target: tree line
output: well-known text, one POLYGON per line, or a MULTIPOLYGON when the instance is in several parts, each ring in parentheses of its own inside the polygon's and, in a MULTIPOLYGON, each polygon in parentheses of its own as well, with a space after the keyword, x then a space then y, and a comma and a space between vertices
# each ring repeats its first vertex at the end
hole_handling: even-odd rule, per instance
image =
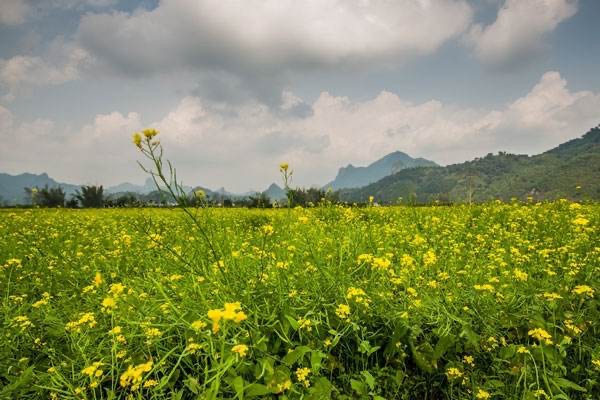
MULTIPOLYGON (((141 207, 176 206, 168 192, 161 190, 157 190, 146 194, 142 194, 130 192, 117 194, 105 194, 103 186, 82 186, 74 193, 68 196, 62 187, 50 187, 46 185, 42 188, 34 187, 25 188, 25 197, 29 205, 48 208, 66 207, 68 208, 141 207)), ((333 203, 339 203, 338 193, 317 188, 287 188, 285 199, 273 200, 264 192, 244 197, 225 196, 217 193, 206 195, 200 198, 193 193, 189 193, 187 203, 196 207, 202 206, 231 208, 235 207, 254 208, 295 207, 310 207, 324 202, 333 203)))

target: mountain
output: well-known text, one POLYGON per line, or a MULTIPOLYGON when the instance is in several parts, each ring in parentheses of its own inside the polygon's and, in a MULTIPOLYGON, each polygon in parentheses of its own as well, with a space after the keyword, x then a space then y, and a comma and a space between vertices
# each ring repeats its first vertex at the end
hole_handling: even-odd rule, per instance
POLYGON ((343 201, 354 202, 366 202, 370 196, 374 196, 375 201, 382 203, 397 202, 401 196, 403 201, 426 203, 438 200, 442 202, 464 202, 470 200, 480 202, 497 199, 508 201, 512 198, 523 199, 531 195, 537 200, 546 200, 564 198, 581 200, 586 199, 600 200, 600 126, 589 131, 582 137, 562 144, 544 153, 532 156, 510 154, 502 152, 496 155, 491 154, 463 163, 441 167, 423 167, 403 170, 362 188, 339 191, 340 197, 343 201))
POLYGON ((147 178, 144 185, 139 185, 126 182, 113 186, 106 188, 105 191, 107 194, 124 193, 129 193, 146 194, 151 192, 157 190, 152 178, 147 178))
POLYGON ((67 196, 74 193, 80 186, 58 182, 51 178, 46 173, 38 174, 25 173, 17 175, 12 175, 4 173, 0 173, 0 204, 26 204, 32 201, 25 195, 25 188, 30 188, 35 187, 42 188, 46 186, 50 188, 61 186, 67 195, 67 196))
POLYGON ((380 159, 365 167, 354 167, 351 163, 346 167, 340 168, 336 177, 333 181, 324 186, 324 190, 329 188, 336 190, 347 188, 359 188, 375 182, 394 173, 405 169, 424 166, 436 166, 437 164, 431 161, 421 158, 415 159, 400 151, 396 151, 387 155, 380 159))
POLYGON ((287 198, 286 191, 275 183, 272 183, 264 192, 268 198, 272 201, 279 201, 283 200, 287 198))

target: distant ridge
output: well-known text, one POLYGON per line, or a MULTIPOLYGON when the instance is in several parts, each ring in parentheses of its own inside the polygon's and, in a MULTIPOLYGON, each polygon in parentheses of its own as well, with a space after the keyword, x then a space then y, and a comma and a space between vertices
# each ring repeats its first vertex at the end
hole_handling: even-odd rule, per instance
POLYGON ((325 185, 323 189, 329 189, 336 190, 362 187, 379 180, 394 173, 405 169, 423 166, 436 166, 437 164, 432 161, 421 158, 411 158, 408 154, 398 151, 389 154, 365 167, 356 167, 351 164, 345 167, 340 168, 336 177, 333 181, 325 185))
POLYGON ((422 167, 400 171, 367 186, 357 189, 342 190, 339 195, 342 200, 350 202, 366 202, 371 195, 377 202, 386 203, 398 202, 401 197, 403 202, 427 203, 437 200, 443 202, 480 202, 498 199, 508 201, 512 198, 522 199, 531 196, 537 200, 549 200, 561 198, 580 200, 600 200, 600 126, 588 131, 583 137, 571 140, 543 153, 533 156, 509 154, 502 151, 496 155, 491 154, 469 161, 444 167, 422 167))

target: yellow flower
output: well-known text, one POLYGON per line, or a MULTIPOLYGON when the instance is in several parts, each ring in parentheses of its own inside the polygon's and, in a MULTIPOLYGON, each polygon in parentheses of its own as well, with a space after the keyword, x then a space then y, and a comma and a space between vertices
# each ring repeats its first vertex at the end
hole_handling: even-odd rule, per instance
POLYGON ((586 296, 592 298, 594 297, 594 293, 595 293, 594 289, 587 285, 577 285, 572 291, 572 293, 579 295, 586 296))
POLYGON ((541 342, 543 342, 549 345, 553 344, 552 337, 546 330, 545 330, 541 328, 537 328, 528 331, 528 335, 536 339, 541 342))
POLYGON ((142 136, 139 132, 135 132, 133 135, 132 140, 135 145, 139 148, 141 148, 142 142, 142 136))
POLYGON ((295 373, 298 380, 301 383, 306 387, 310 387, 310 382, 308 381, 308 377, 311 372, 310 368, 302 367, 304 368, 300 368, 296 369, 295 373))
POLYGON ((288 171, 289 167, 289 164, 285 162, 283 162, 279 164, 280 171, 284 172, 288 171))
POLYGON ((233 303, 225 303, 224 309, 212 309, 207 312, 207 317, 213 321, 213 332, 216 333, 219 331, 220 327, 219 323, 222 319, 225 320, 231 320, 237 323, 239 323, 247 319, 247 315, 242 311, 240 311, 241 305, 238 301, 233 303))
POLYGON ((339 304, 336 310, 336 312, 337 316, 341 319, 347 319, 350 313, 350 307, 346 304, 339 304))
POLYGON ((458 369, 459 368, 453 367, 451 367, 446 370, 446 374, 449 379, 455 379, 459 378, 463 376, 463 372, 458 369))
POLYGON ((589 220, 581 216, 579 216, 573 220, 572 223, 577 226, 586 226, 589 222, 589 220))
POLYGON ((115 299, 111 297, 106 297, 102 302, 102 307, 107 310, 110 309, 112 309, 116 307, 116 303, 115 299))
POLYGON ((102 275, 98 272, 96 272, 93 283, 95 285, 93 286, 99 287, 103 282, 102 275))
POLYGON ((240 355, 240 357, 245 357, 249 349, 247 345, 243 344, 239 344, 232 347, 232 351, 240 355))
POLYGON ((158 135, 159 132, 156 129, 150 128, 143 130, 143 134, 146 138, 150 139, 157 135, 158 135))
POLYGON ((476 395, 476 399, 481 400, 485 400, 490 399, 491 395, 486 391, 482 389, 478 389, 478 391, 476 395))
POLYGON ((122 374, 120 378, 120 385, 123 387, 131 386, 133 390, 137 390, 142 381, 144 373, 151 371, 154 362, 150 360, 146 363, 140 364, 134 367, 130 365, 127 370, 127 371, 122 374))
POLYGON ((200 320, 195 320, 197 321, 192 322, 191 326, 194 330, 199 331, 205 328, 207 325, 204 321, 200 320))

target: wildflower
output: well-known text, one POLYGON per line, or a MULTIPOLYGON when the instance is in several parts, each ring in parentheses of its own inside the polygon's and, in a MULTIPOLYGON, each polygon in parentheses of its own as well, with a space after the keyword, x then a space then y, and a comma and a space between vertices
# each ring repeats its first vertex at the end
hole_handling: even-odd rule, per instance
POLYGON ((526 347, 522 346, 520 346, 519 348, 518 346, 517 353, 522 354, 530 354, 530 352, 526 347))
POLYGON ((262 229, 263 233, 267 236, 273 234, 274 230, 273 226, 266 224, 268 225, 263 225, 261 229, 262 229))
POLYGON ((143 130, 143 135, 148 139, 150 139, 154 137, 159 133, 156 129, 150 128, 143 130))
POLYGON ((103 279, 101 274, 98 272, 96 272, 93 282, 93 285, 97 287, 98 287, 103 283, 103 279))
POLYGON ((556 293, 550 293, 547 292, 543 293, 543 295, 546 300, 551 301, 551 302, 555 300, 561 299, 563 298, 560 294, 556 293))
POLYGON ((142 382, 144 372, 145 373, 151 371, 153 364, 151 360, 145 363, 141 364, 134 367, 130 365, 127 370, 127 371, 122 374, 120 378, 120 384, 123 388, 130 386, 132 390, 137 390, 142 382))
POLYGON ((475 290, 484 291, 494 292, 494 288, 492 285, 488 284, 485 284, 481 285, 478 284, 474 285, 475 290))
POLYGON ((135 132, 132 137, 132 140, 135 145, 139 148, 141 148, 142 144, 142 136, 139 132, 135 132))
POLYGON ((191 326, 194 330, 199 331, 203 329, 207 326, 206 322, 205 322, 201 320, 197 320, 193 322, 192 322, 191 326))
POLYGON ((473 367, 474 365, 475 367, 474 358, 475 357, 468 355, 466 355, 463 357, 463 361, 467 364, 473 367))
POLYGON ((481 400, 485 400, 490 399, 491 396, 490 393, 482 389, 478 389, 477 393, 476 394, 476 399, 481 400))
POLYGON ((564 323, 565 326, 571 333, 572 334, 576 336, 582 333, 582 329, 578 326, 574 324, 572 320, 565 320, 564 323))
POLYGON ((310 387, 310 382, 308 381, 308 377, 311 372, 310 368, 302 367, 304 368, 300 368, 296 369, 295 373, 298 380, 301 383, 306 387, 310 387))
POLYGON ((220 327, 219 321, 224 320, 231 320, 237 323, 239 323, 247 319, 247 315, 241 310, 241 305, 238 301, 233 303, 225 303, 224 309, 215 309, 209 310, 207 314, 208 318, 213 321, 213 332, 216 333, 219 331, 220 327))
POLYGON ((583 227, 587 225, 589 222, 589 220, 581 216, 576 217, 572 222, 574 225, 583 227))
POLYGON ((100 362, 94 362, 93 364, 83 369, 82 369, 81 373, 88 376, 89 377, 99 377, 103 375, 103 371, 98 368, 103 364, 100 362))
POLYGON ((116 308, 116 302, 115 298, 111 297, 106 297, 108 298, 103 299, 102 303, 102 307, 103 311, 109 311, 112 309, 116 308))
POLYGON ((341 319, 347 319, 350 313, 350 307, 346 304, 339 304, 336 310, 336 315, 341 319))
POLYGON ((148 380, 144 382, 143 387, 146 388, 150 388, 156 386, 158 383, 158 381, 153 379, 148 379, 148 380))
POLYGON ((299 329, 303 329, 309 332, 312 331, 312 322, 310 319, 300 318, 298 321, 299 329))
POLYGON ((552 337, 546 330, 545 330, 541 328, 537 328, 528 331, 528 335, 541 342, 543 342, 549 345, 553 344, 552 337))
POLYGON ((374 269, 376 269, 385 270, 389 268, 391 264, 391 261, 386 258, 382 257, 375 257, 374 259, 373 257, 372 265, 374 269))
POLYGON ((191 342, 193 343, 188 344, 186 348, 186 351, 192 354, 194 354, 200 350, 203 346, 201 344, 195 343, 191 342))
POLYGON ((286 162, 281 162, 279 166, 281 172, 287 172, 289 168, 289 164, 286 162))
POLYGON ((34 327, 34 324, 31 322, 27 316, 18 316, 13 318, 13 322, 21 328, 21 332, 31 327, 34 327))
POLYGON ((453 367, 451 367, 446 370, 446 374, 449 379, 455 379, 459 378, 463 376, 463 372, 458 369, 459 368, 453 367))
POLYGON ((521 270, 517 268, 515 268, 513 272, 514 275, 517 280, 522 281, 527 281, 528 277, 528 274, 521 270))
POLYGON ((435 253, 430 249, 424 254, 423 259, 423 263, 425 267, 430 266, 436 263, 437 259, 437 257, 435 253))
POLYGON ((125 288, 125 287, 123 284, 119 283, 114 283, 116 284, 111 284, 110 288, 110 292, 115 296, 119 296, 120 295, 124 292, 125 288))
POLYGON ((592 362, 592 366, 593 364, 595 368, 599 370, 600 370, 600 359, 593 359, 592 362))
POLYGON ((585 296, 592 298, 594 297, 594 293, 595 293, 594 289, 587 285, 577 285, 572 291, 572 293, 586 297, 585 296))
POLYGON ((206 197, 206 192, 205 194, 204 190, 198 189, 200 190, 196 190, 194 193, 196 197, 196 198, 201 199, 205 199, 206 197))
POLYGON ((247 345, 243 344, 239 344, 232 347, 232 351, 240 355, 241 358, 245 357, 249 349, 247 345))

